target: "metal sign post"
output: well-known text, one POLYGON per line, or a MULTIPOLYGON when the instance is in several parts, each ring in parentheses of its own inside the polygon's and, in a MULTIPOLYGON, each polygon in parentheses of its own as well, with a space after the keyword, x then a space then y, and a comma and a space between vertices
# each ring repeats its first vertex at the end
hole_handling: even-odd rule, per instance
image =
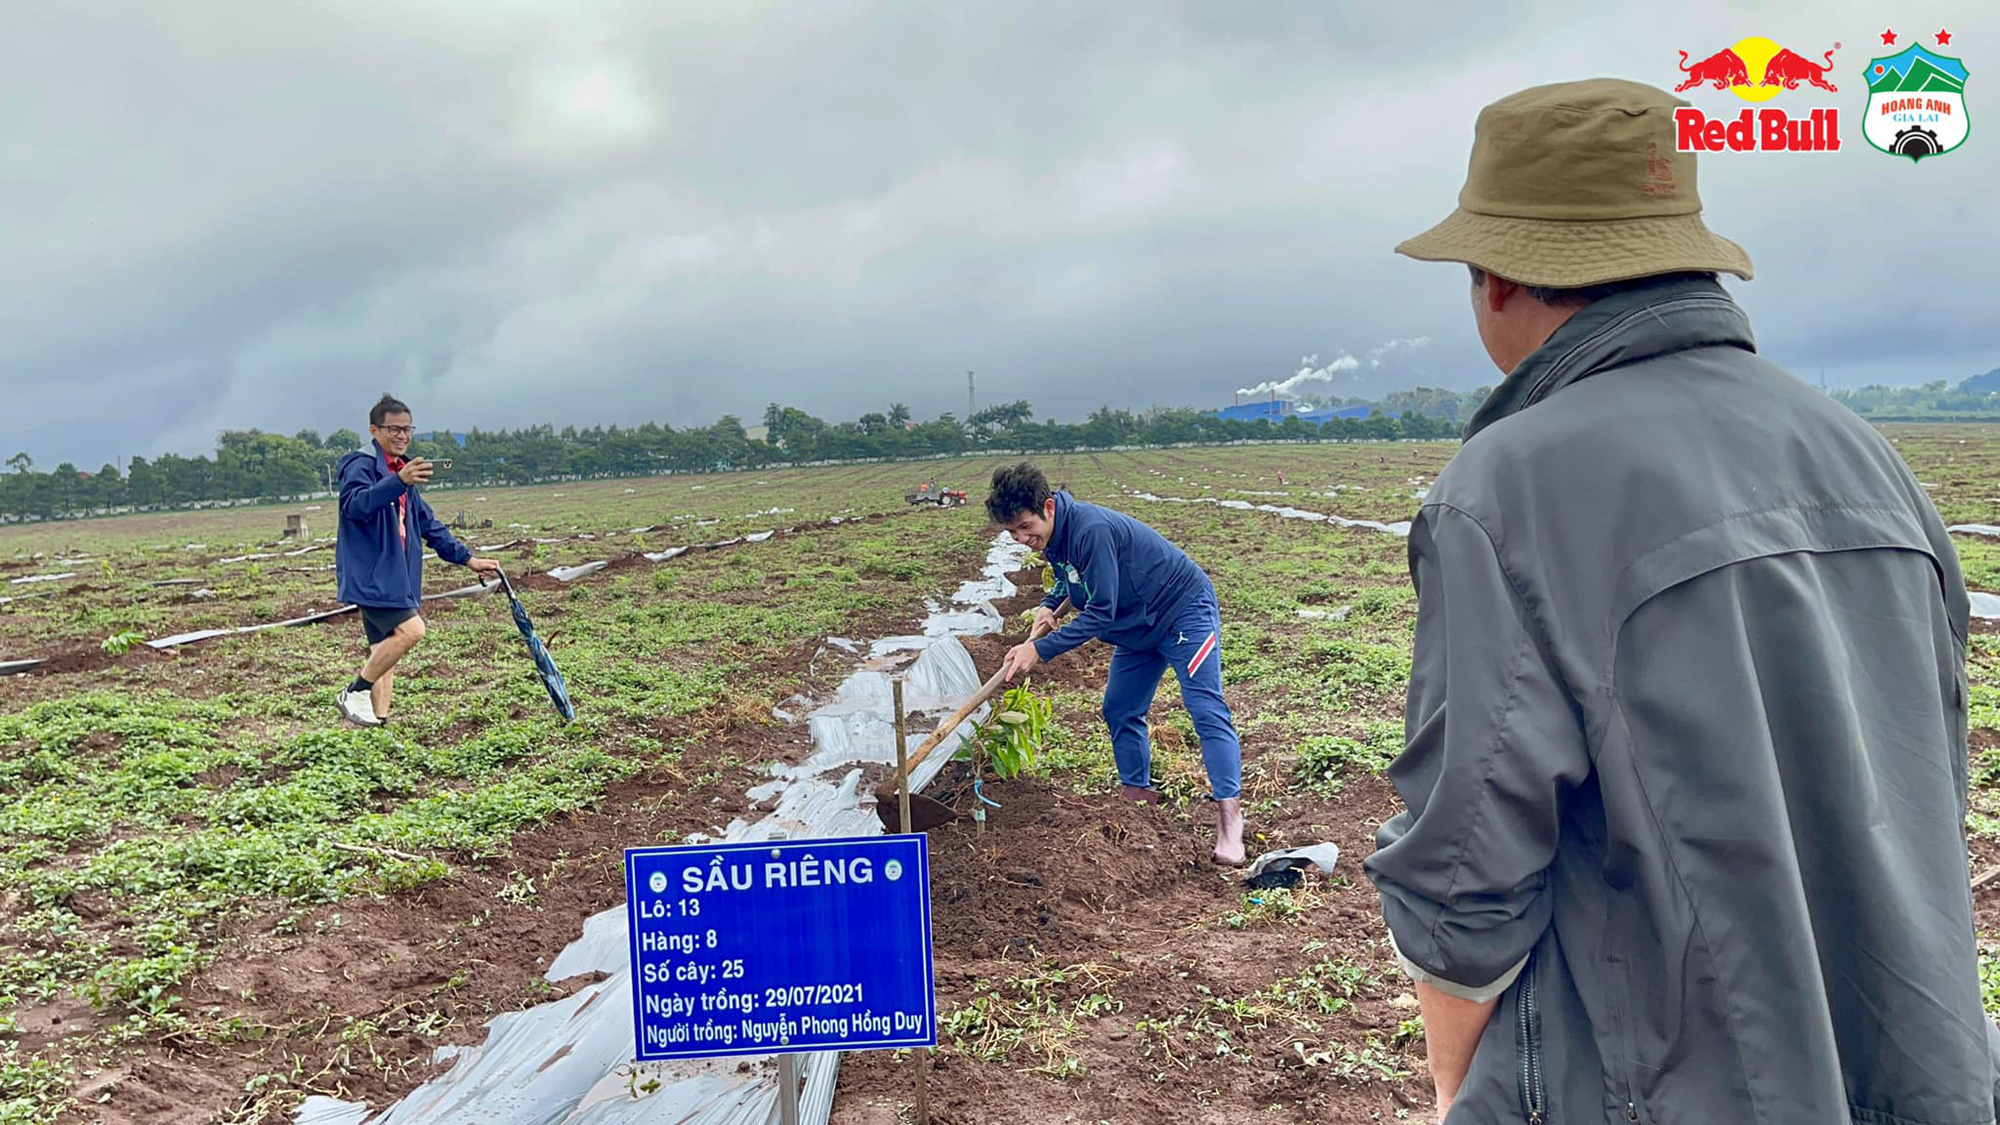
MULTIPOLYGON (((899 789, 901 831, 905 834, 911 833, 911 816, 909 794, 910 781, 906 761, 906 723, 903 702, 904 675, 897 675, 893 680, 894 714, 898 772, 901 778, 899 789)), ((928 1049, 919 1049, 915 1055, 916 1078, 916 1125, 929 1125, 927 1078, 929 1054, 928 1049)))
POLYGON ((781 1125, 799 1125, 799 1089, 797 1065, 797 1055, 788 1053, 779 1057, 779 1104, 781 1125))

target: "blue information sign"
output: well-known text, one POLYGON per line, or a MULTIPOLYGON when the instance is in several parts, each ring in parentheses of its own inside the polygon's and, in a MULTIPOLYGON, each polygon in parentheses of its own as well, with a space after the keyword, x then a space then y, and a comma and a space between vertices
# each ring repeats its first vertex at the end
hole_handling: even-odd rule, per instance
POLYGON ((936 1046, 927 838, 919 834, 625 850, 637 1060, 936 1046))

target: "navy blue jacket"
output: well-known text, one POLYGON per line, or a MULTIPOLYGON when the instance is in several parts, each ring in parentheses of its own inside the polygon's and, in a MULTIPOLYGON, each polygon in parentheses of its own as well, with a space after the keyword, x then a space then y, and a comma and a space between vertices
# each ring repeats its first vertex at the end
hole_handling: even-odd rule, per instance
POLYGON ((420 494, 387 469, 386 456, 378 444, 371 442, 371 449, 351 452, 340 463, 339 500, 340 519, 336 545, 337 596, 345 603, 375 608, 416 608, 421 600, 424 545, 428 543, 442 560, 463 566, 473 553, 440 522, 420 494), (407 493, 407 541, 398 533, 398 499, 407 493))
POLYGON ((1215 596, 1209 577, 1186 554, 1146 524, 1120 512, 1073 499, 1067 491, 1057 491, 1054 526, 1043 556, 1055 568, 1059 582, 1042 604, 1054 610, 1066 596, 1079 613, 1067 624, 1034 643, 1044 662, 1094 638, 1124 649, 1157 649, 1183 607, 1196 598, 1215 596))

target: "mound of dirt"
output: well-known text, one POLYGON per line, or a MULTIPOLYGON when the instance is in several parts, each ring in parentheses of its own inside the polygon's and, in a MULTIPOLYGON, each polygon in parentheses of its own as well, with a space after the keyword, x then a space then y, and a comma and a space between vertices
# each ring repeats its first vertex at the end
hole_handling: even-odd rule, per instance
MULTIPOLYGON (((994 801, 983 832, 968 818, 930 833, 935 975, 939 1015, 985 1010, 983 1018, 945 1027, 929 1083, 932 1120, 947 1125, 1017 1121, 1143 1122, 1344 1121, 1421 1119, 1432 1102, 1420 1042, 1397 1035, 1414 1013, 1406 984, 1379 942, 1380 908, 1349 856, 1365 855, 1368 823, 1389 801, 1385 786, 1371 778, 1333 800, 1291 801, 1261 847, 1332 837, 1344 848, 1339 877, 1305 876, 1299 916, 1277 920, 1252 915, 1240 876, 1210 863, 1209 808, 1146 807, 1107 795, 1076 794, 1035 779, 986 786, 994 801), (1022 1039, 1002 1057, 978 1057, 1017 1032, 1022 1039)), ((914 1069, 883 1052, 856 1052, 843 1058, 833 1123, 849 1125, 905 1120, 913 1095, 914 1069)), ((969 813, 969 779, 956 762, 931 790, 969 813)))
POLYGON ((953 826, 931 832, 935 941, 967 956, 1000 958, 1032 954, 1034 949, 1085 944, 1102 937, 1101 919, 1119 903, 1153 898, 1191 880, 1207 883, 1217 878, 1207 843, 1168 813, 1131 806, 1111 795, 1089 797, 1020 781, 986 786, 986 795, 1002 807, 988 807, 984 831, 969 817, 974 805, 967 763, 956 762, 933 784, 932 792, 966 817, 953 826), (1035 857, 1062 857, 1058 863, 1038 864, 1035 857))

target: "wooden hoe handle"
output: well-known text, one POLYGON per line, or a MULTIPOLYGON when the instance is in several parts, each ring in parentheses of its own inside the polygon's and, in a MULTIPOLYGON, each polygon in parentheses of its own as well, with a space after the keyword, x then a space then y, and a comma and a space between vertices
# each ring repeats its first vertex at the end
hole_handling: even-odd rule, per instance
MULTIPOLYGON (((1004 665, 978 689, 970 699, 915 750, 907 755, 905 769, 911 771, 952 731, 968 718, 973 711, 999 693, 1004 681, 1004 665)), ((1029 634, 1028 643, 1035 641, 1049 630, 1039 623, 1029 634)), ((886 790, 896 787, 902 776, 898 773, 893 773, 882 787, 886 790)), ((1055 611, 1055 617, 1060 617, 1071 605, 1066 599, 1055 611)))

